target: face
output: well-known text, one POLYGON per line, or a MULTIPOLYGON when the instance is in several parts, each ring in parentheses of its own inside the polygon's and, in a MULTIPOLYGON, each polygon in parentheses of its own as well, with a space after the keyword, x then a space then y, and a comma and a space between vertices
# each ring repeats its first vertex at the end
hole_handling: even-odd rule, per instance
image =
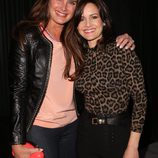
POLYGON ((49 0, 49 8, 50 18, 51 16, 50 20, 56 24, 63 25, 71 19, 73 15, 76 8, 76 6, 77 0, 49 0))
POLYGON ((79 24, 77 30, 78 28, 78 31, 83 38, 87 40, 90 48, 95 47, 97 43, 98 39, 100 39, 102 36, 103 26, 103 22, 100 16, 99 11, 97 7, 97 6, 92 3, 87 3, 85 7, 84 8, 83 13, 81 17, 81 20, 79 24))

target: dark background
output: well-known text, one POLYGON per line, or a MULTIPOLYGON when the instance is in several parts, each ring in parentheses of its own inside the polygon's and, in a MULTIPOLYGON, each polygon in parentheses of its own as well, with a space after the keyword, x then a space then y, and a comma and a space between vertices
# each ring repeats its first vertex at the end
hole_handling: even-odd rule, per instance
MULTIPOLYGON (((154 142, 158 141, 158 127, 157 123, 158 119, 158 75, 156 70, 158 69, 158 39, 158 6, 154 0, 147 1, 141 0, 106 0, 107 4, 108 4, 110 9, 113 22, 113 28, 116 34, 118 35, 126 32, 132 36, 135 41, 136 47, 136 51, 142 63, 143 67, 148 97, 148 104, 146 120, 140 143, 140 151, 144 151, 148 145, 154 142)), ((35 0, 0 0, 0 124, 1 128, 0 133, 0 158, 10 158, 9 137, 9 122, 10 108, 8 102, 8 70, 8 57, 10 42, 10 38, 12 29, 18 21, 24 18, 28 13, 35 0)))

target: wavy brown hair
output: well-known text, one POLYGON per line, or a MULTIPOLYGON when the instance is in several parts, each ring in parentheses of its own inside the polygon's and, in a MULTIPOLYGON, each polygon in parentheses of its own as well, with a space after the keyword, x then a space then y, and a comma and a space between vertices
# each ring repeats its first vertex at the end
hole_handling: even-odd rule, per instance
POLYGON ((46 27, 48 23, 50 18, 48 6, 49 0, 37 0, 30 11, 30 12, 27 17, 27 18, 22 21, 19 24, 18 22, 18 26, 24 27, 37 26, 41 23, 43 23, 44 27, 46 27))
MULTIPOLYGON (((67 24, 63 30, 62 34, 61 39, 65 48, 65 52, 70 55, 69 57, 70 59, 73 55, 75 62, 76 66, 76 70, 72 77, 73 77, 73 80, 79 75, 83 67, 84 60, 83 56, 88 47, 88 43, 87 42, 79 33, 77 29, 78 26, 81 20, 81 17, 84 9, 87 3, 92 3, 97 6, 101 18, 104 24, 105 23, 106 24, 104 28, 103 29, 103 34, 102 38, 98 41, 97 48, 104 47, 109 41, 113 40, 111 29, 111 19, 109 15, 109 10, 107 6, 104 1, 105 0, 80 0, 76 8, 76 10, 73 19, 68 23, 67 24)), ((67 69, 65 70, 69 70, 70 68, 70 61, 67 66, 66 64, 67 69)), ((67 73, 68 75, 68 72, 64 72, 67 73)))
MULTIPOLYGON (((38 26, 42 23, 44 30, 47 26, 50 18, 49 7, 49 0, 37 0, 33 6, 27 18, 17 24, 15 29, 13 31, 13 38, 18 40, 20 44, 22 49, 23 49, 23 45, 25 38, 24 40, 24 35, 23 30, 25 30, 33 26, 38 26)), ((73 78, 73 73, 71 76, 69 75, 71 64, 72 54, 65 52, 66 64, 63 75, 64 75, 64 78, 73 78)), ((79 54, 73 53, 73 56, 76 61, 78 61, 79 58, 80 60, 80 56, 77 55, 79 54)))
POLYGON ((37 0, 30 11, 29 15, 23 20, 18 23, 17 24, 13 29, 13 38, 19 41, 21 48, 23 48, 23 44, 25 39, 24 38, 24 34, 23 30, 25 30, 33 26, 39 26, 40 23, 42 23, 44 28, 46 27, 49 21, 49 19, 50 19, 48 6, 49 0, 37 0))

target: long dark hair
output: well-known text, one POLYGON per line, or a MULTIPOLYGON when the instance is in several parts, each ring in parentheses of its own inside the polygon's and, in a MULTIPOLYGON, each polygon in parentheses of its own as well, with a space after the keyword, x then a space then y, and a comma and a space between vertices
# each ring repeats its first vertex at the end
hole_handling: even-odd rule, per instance
POLYGON ((39 25, 42 22, 44 26, 45 27, 46 27, 48 23, 50 18, 48 6, 49 0, 37 0, 34 4, 27 17, 18 24, 19 25, 20 25, 24 26, 25 23, 25 28, 26 27, 39 25))
POLYGON ((21 45, 21 47, 23 47, 24 37, 23 30, 27 30, 26 29, 31 27, 34 26, 39 26, 40 23, 42 23, 44 28, 46 27, 48 23, 50 18, 48 6, 49 0, 37 0, 30 11, 30 12, 26 18, 22 20, 18 23, 17 24, 13 29, 13 38, 19 41, 21 45))
MULTIPOLYGON (((21 48, 23 49, 24 46, 23 45, 25 39, 24 38, 24 31, 22 30, 25 30, 33 26, 39 26, 41 24, 44 29, 46 28, 50 19, 49 6, 49 0, 37 0, 30 11, 29 15, 23 20, 19 22, 13 30, 13 38, 19 41, 21 48)), ((69 78, 69 74, 71 63, 71 55, 69 53, 65 53, 66 62, 66 66, 63 74, 65 78, 69 78)), ((74 57, 75 59, 78 57, 74 57)))
MULTIPOLYGON (((81 36, 78 32, 77 28, 81 20, 81 17, 84 9, 87 3, 92 3, 97 6, 101 18, 103 22, 104 24, 105 22, 105 27, 103 27, 103 30, 102 35, 103 33, 102 40, 101 38, 98 42, 98 47, 104 47, 107 42, 111 41, 112 37, 111 26, 111 17, 110 19, 108 8, 104 1, 105 0, 80 0, 76 8, 76 10, 73 19, 67 24, 63 30, 62 34, 61 39, 65 48, 65 52, 69 54, 71 58, 71 56, 73 56, 75 61, 76 66, 76 70, 73 76, 73 79, 75 79, 80 73, 82 69, 84 60, 83 59, 83 55, 84 51, 88 48, 88 44, 86 40, 83 38, 81 36)), ((68 63, 67 68, 68 71, 70 67, 70 63, 68 63)), ((67 74, 69 73, 67 72, 66 72, 67 74)))

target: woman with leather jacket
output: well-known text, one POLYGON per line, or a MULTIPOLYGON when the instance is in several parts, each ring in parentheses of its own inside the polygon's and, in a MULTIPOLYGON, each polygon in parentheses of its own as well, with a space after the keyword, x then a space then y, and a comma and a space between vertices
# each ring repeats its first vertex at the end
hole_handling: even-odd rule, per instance
MULTIPOLYGON (((61 34, 64 26, 72 17, 76 7, 77 0, 37 0, 32 9, 27 19, 19 23, 14 31, 10 57, 10 71, 9 75, 10 85, 11 124, 11 141, 12 149, 14 152, 14 157, 19 158, 29 158, 31 154, 39 151, 43 151, 46 158, 75 158, 76 156, 75 148, 76 140, 77 117, 73 93, 73 84, 74 76, 78 73, 80 65, 82 61, 82 56, 74 51, 71 55, 65 52, 60 39, 61 34), (30 142, 38 146, 33 149, 27 148, 23 146, 26 142, 30 142)), ((129 35, 125 34, 118 37, 118 46, 127 46, 133 49, 133 41, 129 35)))

